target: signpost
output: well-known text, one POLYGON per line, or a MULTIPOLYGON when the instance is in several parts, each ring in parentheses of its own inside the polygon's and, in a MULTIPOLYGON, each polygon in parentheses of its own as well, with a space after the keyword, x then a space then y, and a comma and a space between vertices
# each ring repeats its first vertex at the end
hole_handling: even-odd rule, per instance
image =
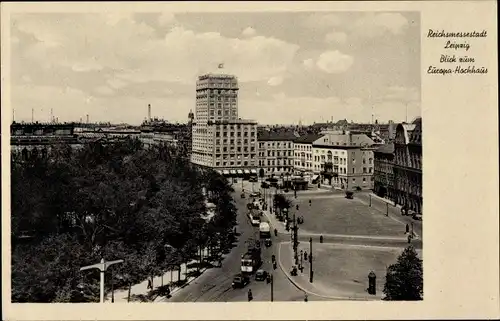
POLYGON ((120 263, 124 263, 124 260, 106 261, 108 262, 106 262, 103 257, 100 262, 96 264, 80 268, 80 271, 96 268, 100 270, 100 303, 104 303, 104 294, 105 276, 105 272, 109 266, 120 263))

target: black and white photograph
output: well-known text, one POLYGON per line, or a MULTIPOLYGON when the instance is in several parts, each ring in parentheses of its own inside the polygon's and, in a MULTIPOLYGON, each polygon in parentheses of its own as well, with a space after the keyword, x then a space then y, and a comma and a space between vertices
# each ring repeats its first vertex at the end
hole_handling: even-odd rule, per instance
POLYGON ((199 302, 355 300, 419 300, 423 299, 422 242, 422 120, 420 116, 420 18, 417 12, 259 13, 159 13, 143 14, 51 13, 21 14, 12 16, 12 123, 11 127, 12 235, 12 302, 199 302), (296 25, 292 33, 288 23, 296 25))
MULTIPOLYGON (((383 302, 388 306, 406 301, 426 301, 427 277, 434 265, 424 270, 424 199, 424 168, 435 174, 436 153, 423 156, 424 115, 422 77, 429 66, 422 64, 422 41, 430 41, 419 10, 336 10, 334 1, 330 10, 193 11, 153 10, 26 11, 9 13, 9 104, 2 103, 2 116, 10 119, 9 185, 10 213, 10 303, 83 303, 110 304, 239 303, 243 304, 297 302, 306 308, 317 302, 383 302)), ((449 78, 482 76, 441 75, 449 78)), ((427 217, 440 215, 433 210, 427 217)))

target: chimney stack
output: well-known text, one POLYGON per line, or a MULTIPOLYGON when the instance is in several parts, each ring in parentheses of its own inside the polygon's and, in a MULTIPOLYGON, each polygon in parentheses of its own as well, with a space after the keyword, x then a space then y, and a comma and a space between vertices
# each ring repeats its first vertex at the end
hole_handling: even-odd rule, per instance
POLYGON ((151 121, 151 106, 152 105, 148 104, 148 121, 151 121))
POLYGON ((86 122, 88 125, 89 121, 89 116, 87 113, 86 118, 86 122))

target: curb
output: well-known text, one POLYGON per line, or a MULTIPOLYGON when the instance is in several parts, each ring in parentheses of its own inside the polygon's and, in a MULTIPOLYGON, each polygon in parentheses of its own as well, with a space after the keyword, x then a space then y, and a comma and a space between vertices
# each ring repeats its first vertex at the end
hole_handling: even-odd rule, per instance
MULTIPOLYGON (((202 275, 208 268, 202 268, 204 269, 200 270, 200 275, 189 280, 184 284, 181 286, 176 288, 170 292, 170 297, 171 297, 176 293, 187 286, 202 275)), ((163 296, 157 296, 156 298, 151 301, 154 302, 167 302, 165 301, 160 301, 163 299, 167 299, 168 301, 168 298, 163 296), (157 301, 158 298, 160 298, 161 299, 157 301)))
POLYGON ((286 271, 280 259, 281 247, 282 244, 286 244, 286 242, 282 242, 279 244, 278 251, 278 260, 280 268, 287 278, 295 287, 304 292, 314 296, 330 299, 334 300, 353 301, 379 301, 378 299, 374 299, 372 300, 364 298, 339 297, 335 296, 330 296, 319 294, 303 288, 303 287, 299 285, 297 281, 296 282, 290 274, 286 271))

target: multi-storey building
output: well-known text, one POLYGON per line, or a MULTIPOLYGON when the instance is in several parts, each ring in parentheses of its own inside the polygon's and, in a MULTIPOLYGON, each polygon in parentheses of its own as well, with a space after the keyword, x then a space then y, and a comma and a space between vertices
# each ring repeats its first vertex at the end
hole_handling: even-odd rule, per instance
POLYGON ((388 198, 389 199, 394 199, 394 184, 393 169, 394 149, 394 145, 395 144, 391 143, 380 146, 377 150, 374 151, 374 190, 379 196, 388 198))
POLYGON ((295 172, 299 172, 305 177, 313 177, 314 173, 313 160, 313 142, 317 140, 323 136, 319 134, 310 133, 303 136, 299 137, 294 140, 294 168, 295 172))
POLYGON ((196 86, 196 105, 194 117, 192 124, 192 148, 191 161, 195 164, 216 169, 227 175, 240 176, 251 173, 256 174, 257 158, 257 122, 250 120, 243 120, 238 117, 238 82, 236 76, 221 74, 207 74, 199 76, 196 86))
POLYGON ((421 118, 417 118, 412 124, 398 124, 396 130, 394 158, 394 183, 395 203, 402 205, 406 209, 422 214, 422 123, 421 118))
POLYGON ((313 142, 313 170, 316 175, 313 177, 313 181, 319 178, 322 183, 345 189, 354 189, 358 188, 365 189, 369 189, 373 188, 373 169, 374 163, 373 158, 374 142, 367 135, 356 135, 348 133, 349 134, 325 134, 320 138, 313 142))
POLYGON ((36 122, 32 123, 19 123, 13 122, 10 127, 10 136, 11 151, 15 158, 18 156, 26 159, 33 154, 41 155, 43 157, 47 157, 52 148, 53 147, 59 145, 67 145, 73 148, 81 148, 82 144, 75 131, 75 123, 40 123, 36 122))
POLYGON ((293 175, 294 159, 294 141, 298 136, 292 131, 263 131, 259 133, 258 139, 259 149, 259 163, 260 173, 266 175, 279 175, 283 174, 289 175, 293 175))

